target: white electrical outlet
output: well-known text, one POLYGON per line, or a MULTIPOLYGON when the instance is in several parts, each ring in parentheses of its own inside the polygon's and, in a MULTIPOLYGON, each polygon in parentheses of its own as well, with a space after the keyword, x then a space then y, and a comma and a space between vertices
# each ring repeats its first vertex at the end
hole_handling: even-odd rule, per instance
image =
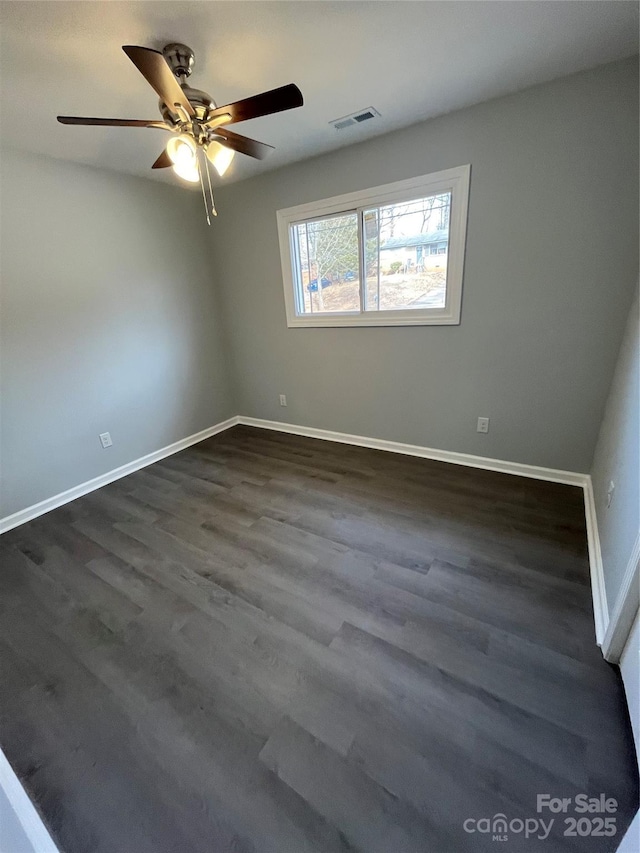
POLYGON ((105 449, 112 446, 113 443, 109 432, 106 432, 99 435, 99 439, 103 448, 105 449))
POLYGON ((607 492, 607 498, 606 505, 608 509, 612 502, 613 497, 615 489, 615 485, 614 481, 610 481, 607 492))
POLYGON ((280 394, 279 397, 280 406, 285 407, 287 406, 287 402, 286 395, 284 394, 280 394))
POLYGON ((489 418, 485 417, 478 417, 477 424, 477 433, 488 433, 489 429, 489 418))

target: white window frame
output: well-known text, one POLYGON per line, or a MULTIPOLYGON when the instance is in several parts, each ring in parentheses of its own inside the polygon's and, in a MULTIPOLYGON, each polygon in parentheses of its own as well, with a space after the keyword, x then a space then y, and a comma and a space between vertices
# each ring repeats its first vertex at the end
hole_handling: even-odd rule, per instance
POLYGON ((405 326, 422 325, 458 325, 460 321, 470 175, 470 164, 430 174, 276 211, 282 268, 287 327, 301 327, 405 326), (293 242, 290 238, 292 226, 300 222, 342 213, 357 212, 395 202, 405 202, 444 192, 452 192, 449 226, 446 301, 444 308, 436 308, 357 312, 298 313, 293 263, 293 242))

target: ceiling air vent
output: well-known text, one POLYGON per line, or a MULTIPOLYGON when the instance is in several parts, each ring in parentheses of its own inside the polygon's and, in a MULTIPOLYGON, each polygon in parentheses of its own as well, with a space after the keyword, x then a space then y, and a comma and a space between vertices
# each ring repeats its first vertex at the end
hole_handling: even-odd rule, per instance
POLYGON ((330 123, 336 130, 342 130, 355 125, 380 116, 380 114, 374 107, 370 107, 332 121, 330 123))

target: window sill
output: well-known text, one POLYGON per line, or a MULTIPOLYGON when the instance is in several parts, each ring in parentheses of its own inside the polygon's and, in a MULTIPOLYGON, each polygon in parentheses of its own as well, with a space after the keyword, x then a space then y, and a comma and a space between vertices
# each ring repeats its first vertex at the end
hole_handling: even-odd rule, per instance
POLYGON ((410 326, 439 325, 460 325, 460 317, 449 313, 440 313, 432 312, 428 314, 413 312, 372 312, 371 316, 359 314, 355 315, 343 314, 288 317, 287 322, 288 328, 306 328, 315 327, 319 328, 336 327, 387 327, 410 326))

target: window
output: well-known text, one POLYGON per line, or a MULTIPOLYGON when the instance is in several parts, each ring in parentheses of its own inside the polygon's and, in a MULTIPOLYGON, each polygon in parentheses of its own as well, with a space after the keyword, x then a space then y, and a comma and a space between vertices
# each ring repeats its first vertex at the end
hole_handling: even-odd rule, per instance
POLYGON ((322 326, 458 324, 460 317, 470 166, 462 167, 278 211, 277 215, 288 327, 322 326))

